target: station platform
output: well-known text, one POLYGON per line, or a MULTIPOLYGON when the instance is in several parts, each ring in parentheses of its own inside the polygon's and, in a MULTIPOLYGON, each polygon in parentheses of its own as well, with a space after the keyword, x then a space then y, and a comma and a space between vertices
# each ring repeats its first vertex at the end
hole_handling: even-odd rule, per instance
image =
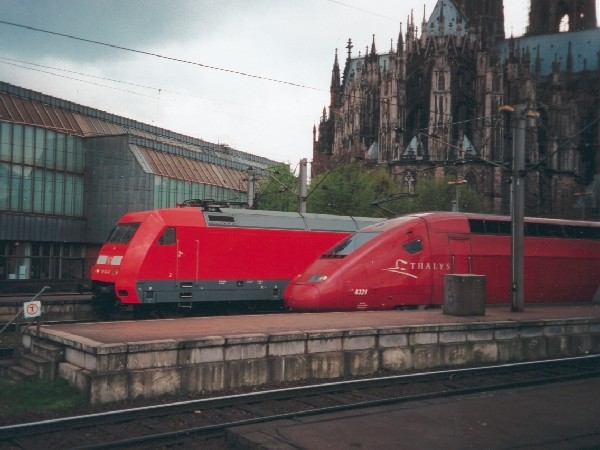
POLYGON ((60 376, 77 386, 91 403, 108 403, 121 400, 218 391, 288 382, 330 380, 342 377, 371 375, 381 370, 396 372, 533 360, 600 353, 600 304, 541 306, 526 305, 523 312, 511 312, 508 306, 488 307, 483 316, 454 316, 443 313, 441 309, 417 311, 385 311, 330 313, 299 313, 183 318, 175 319, 42 325, 39 330, 30 329, 24 337, 24 346, 34 352, 47 352, 50 347, 60 376))
POLYGON ((600 448, 600 429, 597 400, 600 396, 600 379, 581 380, 549 384, 541 386, 504 390, 392 405, 278 421, 233 428, 228 431, 227 441, 232 448, 272 450, 353 448, 362 449, 442 449, 446 450, 474 448, 513 449, 585 449, 600 448))
POLYGON ((167 339, 178 340, 191 340, 204 337, 224 335, 231 336, 257 333, 262 334, 332 330, 348 330, 366 327, 375 329, 384 327, 440 325, 448 324, 489 324, 506 322, 525 323, 532 321, 548 321, 572 318, 600 318, 600 303, 557 306, 526 306, 523 312, 511 312, 508 306, 487 307, 484 316, 455 316, 444 314, 441 309, 406 311, 369 311, 318 313, 290 313, 201 317, 147 320, 64 324, 51 325, 43 328, 50 335, 70 337, 76 340, 90 340, 100 344, 135 343, 167 339))

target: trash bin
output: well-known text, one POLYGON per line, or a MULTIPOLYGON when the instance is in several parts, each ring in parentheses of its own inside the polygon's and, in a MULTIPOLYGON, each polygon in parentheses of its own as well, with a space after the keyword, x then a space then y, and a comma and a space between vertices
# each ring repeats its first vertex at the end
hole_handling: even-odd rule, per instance
POLYGON ((470 316, 485 315, 486 287, 486 279, 484 275, 462 274, 450 274, 444 276, 444 296, 443 313, 448 315, 463 316, 470 316))

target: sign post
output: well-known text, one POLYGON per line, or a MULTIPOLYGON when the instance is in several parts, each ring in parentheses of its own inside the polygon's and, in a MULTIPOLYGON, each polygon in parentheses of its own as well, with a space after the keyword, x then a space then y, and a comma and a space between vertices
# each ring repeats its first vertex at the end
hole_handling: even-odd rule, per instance
POLYGON ((36 323, 36 331, 39 337, 40 322, 41 312, 41 301, 30 301, 23 304, 23 317, 26 319, 37 318, 36 323))

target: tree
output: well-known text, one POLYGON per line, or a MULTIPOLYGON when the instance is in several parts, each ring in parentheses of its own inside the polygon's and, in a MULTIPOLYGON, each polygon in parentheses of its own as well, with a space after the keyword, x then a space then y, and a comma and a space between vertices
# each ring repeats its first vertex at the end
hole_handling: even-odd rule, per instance
POLYGON ((285 211, 290 212, 298 210, 298 200, 297 195, 298 183, 298 179, 291 170, 289 165, 284 163, 280 163, 272 165, 267 168, 266 175, 259 181, 256 196, 256 208, 262 210, 285 211))
POLYGON ((372 172, 366 171, 361 163, 353 163, 338 167, 312 180, 309 189, 307 207, 308 212, 342 215, 364 216, 377 217, 383 214, 372 206, 371 202, 375 200, 377 189, 385 190, 388 183, 380 179, 381 175, 374 177, 372 172))
POLYGON ((478 212, 482 210, 483 201, 480 195, 466 184, 448 184, 455 179, 446 178, 439 180, 422 180, 417 184, 416 191, 418 196, 416 200, 416 211, 451 211, 454 202, 458 196, 459 211, 466 212, 478 212))
MULTIPOLYGON (((449 184, 454 178, 444 178, 440 180, 421 178, 416 185, 414 193, 403 192, 385 165, 367 169, 364 164, 356 162, 337 167, 311 180, 308 192, 307 211, 313 213, 375 217, 393 217, 409 213, 433 211, 451 211, 458 193, 459 210, 465 212, 482 212, 483 201, 480 195, 466 184, 449 184)), ((298 211, 298 180, 287 164, 278 164, 269 167, 266 175, 259 184, 258 193, 258 209, 285 211, 298 211)))

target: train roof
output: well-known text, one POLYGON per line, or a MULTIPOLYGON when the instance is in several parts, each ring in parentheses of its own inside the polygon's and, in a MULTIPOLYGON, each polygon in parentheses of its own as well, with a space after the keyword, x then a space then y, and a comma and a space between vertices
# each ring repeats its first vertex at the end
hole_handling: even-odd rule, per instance
POLYGON ((324 231, 354 232, 364 227, 385 220, 381 218, 376 218, 345 216, 322 214, 240 209, 232 208, 221 208, 214 210, 204 210, 199 207, 186 207, 184 208, 173 208, 127 213, 121 218, 120 222, 126 222, 143 221, 152 216, 160 216, 166 224, 177 225, 217 227, 234 227, 324 231))
POLYGON ((222 208, 219 212, 205 211, 204 214, 207 226, 234 226, 256 228, 269 228, 324 231, 343 231, 354 232, 364 227, 385 220, 381 218, 373 218, 346 216, 340 216, 323 214, 269 211, 241 209, 222 208))
MULTIPOLYGON (((386 220, 369 227, 364 231, 386 230, 407 222, 420 219, 425 221, 430 231, 459 232, 469 233, 477 224, 494 223, 510 223, 512 217, 508 216, 475 213, 443 212, 430 212, 409 214, 386 220)), ((567 227, 571 226, 600 228, 599 222, 544 218, 525 217, 525 222, 531 224, 541 224, 567 227)))

